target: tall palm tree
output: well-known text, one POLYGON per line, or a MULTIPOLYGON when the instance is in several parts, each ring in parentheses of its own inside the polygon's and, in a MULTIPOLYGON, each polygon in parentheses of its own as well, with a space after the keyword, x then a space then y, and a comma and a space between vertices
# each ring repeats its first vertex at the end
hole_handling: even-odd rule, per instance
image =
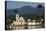
POLYGON ((43 16, 44 14, 44 7, 43 6, 39 4, 37 7, 38 9, 38 15, 43 16))
POLYGON ((43 8, 43 6, 39 4, 37 7, 38 8, 43 8))

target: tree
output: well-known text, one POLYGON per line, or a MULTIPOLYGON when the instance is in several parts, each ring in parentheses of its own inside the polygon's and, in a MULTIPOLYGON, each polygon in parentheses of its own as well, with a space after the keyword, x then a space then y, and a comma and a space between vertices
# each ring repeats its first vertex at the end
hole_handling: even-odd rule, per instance
POLYGON ((38 10, 38 14, 39 16, 43 16, 44 14, 44 7, 40 4, 37 6, 38 10))
POLYGON ((43 8, 43 6, 39 4, 37 7, 38 8, 43 8))
POLYGON ((19 12, 15 9, 14 12, 15 13, 19 12))

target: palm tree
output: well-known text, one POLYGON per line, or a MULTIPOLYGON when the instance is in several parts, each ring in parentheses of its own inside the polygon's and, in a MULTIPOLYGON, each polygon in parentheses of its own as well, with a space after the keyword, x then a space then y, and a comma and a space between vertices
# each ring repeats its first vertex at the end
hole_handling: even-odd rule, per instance
POLYGON ((43 8, 43 6, 39 4, 37 7, 38 8, 43 8))
POLYGON ((38 15, 43 16, 44 14, 44 7, 43 6, 39 4, 37 7, 38 9, 38 15))

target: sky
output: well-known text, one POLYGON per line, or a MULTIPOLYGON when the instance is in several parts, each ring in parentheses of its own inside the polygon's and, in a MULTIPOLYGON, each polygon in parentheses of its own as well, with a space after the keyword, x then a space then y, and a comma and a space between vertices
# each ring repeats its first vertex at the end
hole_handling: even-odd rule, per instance
POLYGON ((32 7, 36 7, 40 4, 43 6, 45 5, 43 3, 37 3, 31 2, 27 2, 15 1, 7 1, 7 9, 12 9, 21 8, 23 6, 28 6, 28 5, 32 7))

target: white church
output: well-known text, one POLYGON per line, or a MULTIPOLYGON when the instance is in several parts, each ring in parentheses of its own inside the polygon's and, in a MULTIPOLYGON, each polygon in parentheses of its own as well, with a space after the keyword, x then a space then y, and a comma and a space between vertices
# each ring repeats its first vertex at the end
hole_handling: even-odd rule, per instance
POLYGON ((25 19, 21 16, 20 18, 18 13, 17 15, 16 13, 16 21, 13 20, 13 25, 25 25, 26 24, 25 19))

